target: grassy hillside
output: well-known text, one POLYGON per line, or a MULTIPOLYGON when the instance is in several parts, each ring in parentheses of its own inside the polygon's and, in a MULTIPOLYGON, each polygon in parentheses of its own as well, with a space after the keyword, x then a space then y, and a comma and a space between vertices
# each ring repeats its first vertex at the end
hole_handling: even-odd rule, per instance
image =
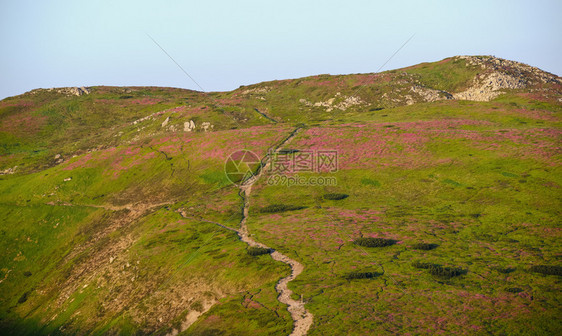
POLYGON ((562 83, 557 76, 514 62, 488 57, 457 57, 377 74, 327 75, 262 83, 227 92, 203 93, 182 89, 143 87, 91 87, 88 94, 73 95, 63 90, 36 90, 0 101, 0 327, 1 335, 83 334, 286 335, 293 329, 293 321, 274 286, 292 270, 267 254, 248 253, 248 247, 230 228, 239 229, 243 200, 224 172, 225 159, 236 150, 249 149, 261 158, 296 129, 300 129, 274 160, 301 160, 306 153, 336 152, 338 171, 266 171, 253 187, 247 224, 252 238, 304 264, 304 272, 288 285, 314 316, 309 335, 422 334, 553 334, 562 327, 559 321, 562 266, 560 245, 562 136, 562 83), (305 184, 322 178, 334 182, 328 185, 305 184), (462 100, 468 95, 482 101, 462 100))

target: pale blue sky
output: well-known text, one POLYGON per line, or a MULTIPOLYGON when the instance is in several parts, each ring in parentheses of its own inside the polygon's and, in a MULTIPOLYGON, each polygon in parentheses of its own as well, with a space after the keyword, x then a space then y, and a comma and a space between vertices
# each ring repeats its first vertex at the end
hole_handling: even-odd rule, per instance
POLYGON ((0 0, 0 99, 41 87, 108 85, 130 86, 151 85, 198 89, 148 37, 147 32, 169 52, 206 91, 231 90, 239 86, 264 81, 328 73, 333 74, 374 72, 415 32, 415 37, 383 70, 392 69, 461 54, 485 54, 525 62, 558 75, 562 74, 561 1, 367 1, 357 0, 335 1, 269 1, 265 0, 227 1, 211 0, 199 1, 144 1, 140 0, 72 1, 0 0))

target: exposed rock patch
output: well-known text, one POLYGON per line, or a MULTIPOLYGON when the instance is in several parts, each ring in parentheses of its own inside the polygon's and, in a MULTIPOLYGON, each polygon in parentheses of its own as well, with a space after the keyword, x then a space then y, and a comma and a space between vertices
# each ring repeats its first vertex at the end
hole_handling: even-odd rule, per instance
POLYGON ((190 122, 184 122, 184 131, 186 132, 190 132, 194 130, 195 128, 196 127, 194 122, 193 121, 193 120, 188 121, 190 122))
POLYGON ((4 170, 2 170, 0 171, 0 175, 10 175, 15 173, 18 166, 14 166, 13 168, 8 168, 4 170))
POLYGON ((78 96, 90 94, 90 89, 86 87, 64 87, 60 88, 38 89, 30 91, 30 94, 34 94, 38 93, 42 91, 53 92, 70 96, 78 96))
POLYGON ((415 85, 410 88, 411 92, 419 96, 423 101, 428 102, 432 102, 440 100, 452 99, 454 97, 450 93, 443 91, 429 88, 418 85, 415 85))
POLYGON ((265 87, 260 87, 251 89, 247 89, 241 92, 241 94, 245 95, 250 94, 264 94, 270 91, 271 89, 271 87, 267 86, 265 87))
POLYGON ((465 91, 453 94, 454 99, 481 101, 488 101, 502 94, 504 89, 520 89, 526 87, 526 83, 524 79, 515 77, 499 72, 493 72, 487 75, 477 76, 474 80, 474 84, 465 91))
POLYGON ((365 103, 357 96, 343 96, 338 92, 334 97, 327 100, 313 103, 305 99, 299 99, 299 102, 307 106, 312 107, 326 107, 326 111, 329 112, 333 111, 334 109, 338 109, 344 111, 353 106, 363 104, 365 103))
POLYGON ((453 94, 455 99, 481 101, 488 101, 495 98, 500 95, 506 90, 522 89, 531 86, 540 85, 549 83, 558 84, 562 83, 559 77, 531 66, 517 62, 489 56, 459 56, 456 58, 466 60, 466 66, 476 66, 481 68, 483 72, 474 78, 469 88, 464 91, 453 94))

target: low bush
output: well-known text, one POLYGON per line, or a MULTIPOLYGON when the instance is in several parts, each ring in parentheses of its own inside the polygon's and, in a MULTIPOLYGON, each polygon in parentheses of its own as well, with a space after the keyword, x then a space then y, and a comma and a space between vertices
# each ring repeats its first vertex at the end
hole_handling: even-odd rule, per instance
POLYGON ((417 243, 413 245, 412 246, 413 249, 424 250, 431 250, 437 248, 438 246, 437 244, 429 243, 417 243))
POLYGON ((349 197, 349 195, 340 193, 330 193, 323 195, 323 198, 327 200, 341 200, 349 197))
POLYGON ((498 272, 503 274, 507 274, 512 272, 515 271, 515 268, 506 267, 496 266, 497 267, 492 267, 492 269, 498 272))
POLYGON ((507 292, 514 293, 518 293, 523 292, 523 289, 516 287, 511 287, 509 288, 505 288, 506 293, 507 292))
POLYGON ((19 303, 17 304, 21 304, 27 301, 28 297, 30 293, 28 290, 27 292, 26 292, 19 298, 17 302, 19 303))
POLYGON ((260 210, 260 212, 265 213, 274 213, 288 211, 299 210, 307 208, 303 206, 288 205, 284 204, 271 204, 271 205, 264 207, 260 210))
POLYGON ((26 277, 29 277, 33 274, 29 271, 25 271, 24 273, 23 271, 23 275, 26 277))
POLYGON ((280 154, 291 154, 296 153, 301 151, 297 149, 281 149, 277 152, 280 154))
POLYGON ((382 273, 374 272, 350 272, 345 275, 344 278, 348 280, 357 279, 367 279, 376 277, 382 275, 382 273))
POLYGON ((465 274, 467 270, 460 269, 462 268, 450 267, 444 267, 439 265, 435 265, 428 268, 430 274, 437 277, 447 279, 465 274))
POLYGON ((412 265, 414 268, 423 269, 428 269, 432 267, 438 267, 439 265, 431 263, 416 261, 415 260, 412 264, 412 265))
POLYGON ((547 265, 535 265, 530 268, 531 272, 544 274, 545 275, 556 275, 561 276, 562 274, 562 268, 561 266, 547 265))
POLYGON ((460 268, 454 267, 447 267, 432 263, 415 261, 411 264, 415 268, 423 269, 427 269, 431 275, 444 279, 448 279, 453 277, 462 275, 467 273, 467 271, 460 268))
POLYGON ((397 242, 396 241, 392 239, 378 238, 359 238, 353 241, 357 245, 365 247, 383 247, 393 245, 397 242))
POLYGON ((272 251, 272 250, 268 248, 256 247, 250 247, 247 249, 247 253, 252 256, 257 256, 266 254, 270 254, 272 251))

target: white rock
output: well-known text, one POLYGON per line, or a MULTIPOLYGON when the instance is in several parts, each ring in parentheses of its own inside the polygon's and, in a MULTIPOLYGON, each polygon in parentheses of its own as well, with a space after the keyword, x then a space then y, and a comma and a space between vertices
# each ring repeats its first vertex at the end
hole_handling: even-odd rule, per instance
POLYGON ((169 119, 171 118, 167 117, 161 125, 163 127, 164 127, 169 123, 169 119))
POLYGON ((211 122, 203 122, 201 125, 201 127, 206 133, 210 127, 212 128, 211 124, 209 123, 211 122))
POLYGON ((184 131, 189 132, 193 131, 195 128, 195 124, 192 119, 188 122, 184 122, 184 131))

